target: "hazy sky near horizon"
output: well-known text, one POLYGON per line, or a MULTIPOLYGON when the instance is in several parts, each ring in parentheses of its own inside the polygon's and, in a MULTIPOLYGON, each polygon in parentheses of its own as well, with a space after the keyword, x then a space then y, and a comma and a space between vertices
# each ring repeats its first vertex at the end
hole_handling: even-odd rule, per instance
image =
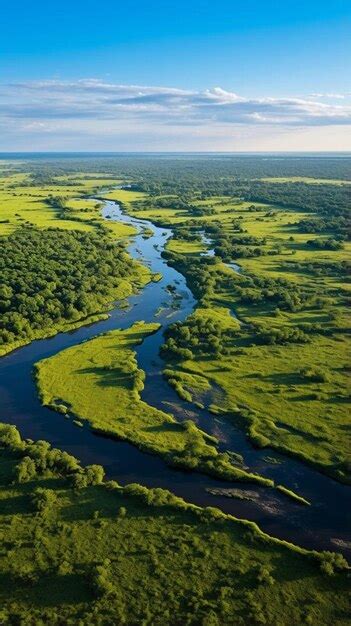
POLYGON ((264 0, 211 0, 149 0, 119 1, 65 0, 55 4, 37 0, 33 3, 22 0, 2 7, 2 33, 0 41, 0 151, 30 150, 189 151, 351 150, 351 0, 288 0, 282 1, 264 0))

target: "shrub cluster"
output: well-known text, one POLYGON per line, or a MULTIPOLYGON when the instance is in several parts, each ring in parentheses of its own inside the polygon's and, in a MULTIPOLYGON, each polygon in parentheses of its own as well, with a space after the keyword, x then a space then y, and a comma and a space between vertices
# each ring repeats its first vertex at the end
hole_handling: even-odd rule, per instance
POLYGON ((172 358, 188 359, 192 359, 195 353, 198 355, 210 355, 217 356, 228 353, 228 340, 236 336, 236 331, 229 329, 209 315, 194 314, 188 317, 185 322, 177 322, 168 327, 165 334, 166 341, 161 348, 161 353, 172 358))
POLYGON ((103 483, 104 475, 104 470, 102 466, 98 465, 91 465, 83 468, 75 457, 62 450, 54 448, 47 441, 39 440, 35 442, 22 440, 20 434, 15 426, 4 424, 0 424, 0 446, 7 448, 18 455, 19 461, 15 467, 15 480, 20 483, 27 482, 39 477, 49 475, 53 473, 58 474, 70 479, 74 487, 80 488, 103 483))

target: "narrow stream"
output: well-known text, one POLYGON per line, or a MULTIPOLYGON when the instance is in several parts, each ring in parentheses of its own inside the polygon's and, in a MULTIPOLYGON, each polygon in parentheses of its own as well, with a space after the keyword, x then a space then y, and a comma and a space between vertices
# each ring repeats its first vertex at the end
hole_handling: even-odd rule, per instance
POLYGON ((105 467, 107 475, 123 484, 134 482, 166 488, 190 502, 205 506, 215 506, 238 517, 255 521, 268 533, 309 548, 338 550, 351 559, 351 490, 302 463, 268 450, 257 450, 250 443, 241 429, 225 420, 210 414, 208 410, 200 410, 181 400, 162 377, 163 363, 159 356, 159 348, 163 341, 163 330, 172 322, 185 319, 192 311, 196 302, 182 275, 168 265, 161 255, 166 242, 172 235, 172 229, 160 228, 145 220, 139 220, 124 214, 116 202, 104 201, 103 217, 134 225, 138 230, 129 247, 131 255, 162 275, 162 281, 149 283, 140 293, 129 298, 129 309, 114 308, 107 319, 68 333, 61 333, 52 338, 34 341, 29 345, 13 352, 0 360, 0 392, 2 400, 1 421, 16 424, 24 437, 45 439, 75 455, 85 463, 99 463, 105 467), (61 415, 41 406, 32 376, 33 363, 113 328, 127 328, 137 320, 158 321, 163 325, 160 331, 150 336, 136 349, 139 365, 147 374, 142 398, 153 406, 173 413, 178 420, 191 418, 204 430, 219 438, 221 450, 231 450, 242 455, 249 470, 263 475, 294 490, 312 502, 310 508, 294 502, 273 489, 218 480, 195 472, 186 472, 168 467, 161 458, 138 450, 135 446, 93 433, 87 425, 80 429, 61 415), (241 488, 253 499, 243 500, 209 493, 207 489, 227 489, 241 488), (172 294, 167 288, 168 284, 176 287, 177 305, 172 294), (144 238, 143 231, 146 226, 154 232, 150 238, 144 238))

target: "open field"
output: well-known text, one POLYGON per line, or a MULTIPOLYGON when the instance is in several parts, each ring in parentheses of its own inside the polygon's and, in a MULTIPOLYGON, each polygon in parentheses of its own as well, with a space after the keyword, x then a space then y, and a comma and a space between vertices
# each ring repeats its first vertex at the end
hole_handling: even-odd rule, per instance
POLYGON ((29 174, 6 173, 0 170, 0 235, 7 235, 20 226, 31 224, 40 228, 48 228, 52 227, 69 230, 93 231, 97 223, 102 223, 117 237, 126 237, 136 232, 128 225, 107 222, 101 218, 100 206, 98 202, 85 198, 86 195, 93 195, 108 186, 114 186, 121 181, 110 178, 102 178, 98 176, 58 176, 56 179, 59 184, 38 183, 32 185, 29 174), (50 196, 64 199, 64 210, 60 207, 50 206, 47 201, 50 196))

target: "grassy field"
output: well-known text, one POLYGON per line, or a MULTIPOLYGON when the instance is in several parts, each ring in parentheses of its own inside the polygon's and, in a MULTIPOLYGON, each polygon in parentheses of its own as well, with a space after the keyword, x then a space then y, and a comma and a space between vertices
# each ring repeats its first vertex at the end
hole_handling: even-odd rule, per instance
POLYGON ((102 195, 106 198, 112 200, 116 200, 125 206, 126 208, 131 209, 133 208, 134 204, 147 199, 147 195, 143 193, 129 190, 127 189, 114 189, 116 190, 108 191, 102 195))
POLYGON ((138 368, 134 347, 159 328, 159 323, 147 324, 140 322, 125 330, 115 330, 79 345, 65 350, 50 358, 36 364, 36 375, 39 392, 43 404, 80 420, 87 420, 93 429, 127 440, 141 448, 164 457, 167 462, 231 479, 246 480, 273 486, 273 482, 245 471, 233 466, 226 454, 218 453, 214 439, 206 435, 192 423, 179 423, 170 415, 143 402, 140 396, 144 383, 144 372, 138 368))
POLYGON ((167 250, 179 254, 189 255, 193 256, 193 255, 197 256, 199 254, 206 252, 206 247, 203 243, 195 241, 184 241, 186 240, 172 238, 169 242, 167 246, 167 250))
MULTIPOLYGON (((167 369, 174 368, 181 388, 181 377, 188 380, 183 388, 198 403, 202 403, 201 393, 189 381, 189 374, 222 388, 221 409, 231 415, 237 415, 238 410, 246 419, 248 433, 258 445, 272 446, 298 456, 343 480, 349 480, 349 452, 351 443, 348 433, 348 415, 349 383, 348 379, 349 321, 347 306, 351 287, 337 268, 350 258, 351 244, 345 241, 341 250, 314 249, 306 243, 312 238, 325 239, 326 235, 300 233, 296 224, 311 214, 302 210, 282 208, 256 203, 254 212, 250 203, 217 196, 191 203, 215 209, 205 217, 190 218, 182 209, 147 208, 145 201, 139 203, 138 215, 175 228, 176 236, 167 245, 168 253, 176 253, 178 270, 187 272, 181 259, 188 263, 190 257, 197 259, 203 251, 203 244, 182 239, 180 231, 195 223, 198 231, 209 225, 219 223, 226 234, 234 234, 233 223, 239 220, 244 233, 264 240, 264 254, 258 257, 236 259, 242 269, 240 276, 218 259, 216 264, 207 268, 215 284, 207 294, 207 305, 235 311, 243 323, 240 335, 230 347, 230 355, 210 360, 199 356, 174 364, 167 362, 167 369), (282 310, 265 302, 243 303, 237 296, 237 287, 245 276, 263 279, 286 280, 294 290, 303 289, 312 303, 296 311, 282 310), (284 345, 263 345, 257 338, 257 330, 272 329, 278 331, 300 327, 307 329, 308 343, 288 343, 284 345)), ((196 289, 197 280, 189 285, 196 289)))
POLYGON ((57 227, 67 230, 93 230, 97 223, 103 223, 115 237, 127 237, 135 233, 135 229, 129 225, 109 222, 101 217, 101 209, 98 202, 85 198, 84 196, 97 194, 106 187, 118 184, 121 180, 102 178, 97 175, 83 176, 58 176, 56 181, 60 184, 31 184, 30 174, 20 174, 0 169, 0 235, 7 235, 23 224, 31 224, 41 228, 57 227), (46 202, 50 196, 66 198, 64 216, 60 216, 60 211, 46 202), (67 182, 67 186, 63 183, 67 182))
POLYGON ((152 624, 163 626, 178 624, 217 626, 221 624, 271 624, 277 626, 294 625, 310 624, 346 626, 349 622, 348 574, 343 559, 330 553, 312 553, 271 538, 261 532, 255 524, 237 520, 214 509, 203 509, 187 504, 164 490, 131 485, 122 488, 115 482, 103 482, 103 469, 96 466, 82 468, 73 457, 51 449, 46 442, 23 442, 15 428, 0 425, 0 533, 3 541, 0 554, 1 598, 0 620, 2 624, 79 624, 83 626, 111 624, 152 624))
MULTIPOLYGON (((350 451, 350 441, 348 431, 348 415, 343 401, 346 391, 344 376, 340 368, 340 350, 337 342, 326 337, 307 345, 275 346, 247 345, 251 335, 242 333, 231 348, 230 355, 211 358, 198 356, 192 360, 184 360, 173 369, 182 386, 192 397, 195 402, 202 404, 202 391, 194 386, 194 376, 204 378, 212 387, 219 386, 223 392, 220 398, 220 410, 231 416, 245 415, 249 436, 259 445, 271 446, 317 464, 321 468, 341 478, 347 477, 338 473, 338 467, 344 465, 350 451), (335 371, 332 381, 311 380, 303 374, 304 367, 313 369, 335 371)), ((168 362, 167 371, 171 368, 168 362)))

